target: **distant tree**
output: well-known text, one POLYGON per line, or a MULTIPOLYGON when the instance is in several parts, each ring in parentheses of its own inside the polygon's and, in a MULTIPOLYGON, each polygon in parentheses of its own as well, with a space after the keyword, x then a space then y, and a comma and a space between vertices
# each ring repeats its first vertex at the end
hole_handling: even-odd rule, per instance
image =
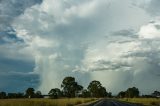
POLYGON ((117 96, 120 98, 124 98, 126 94, 124 91, 120 91, 122 92, 119 92, 117 96))
POLYGON ((0 92, 0 99, 5 99, 6 97, 6 92, 0 92))
POLYGON ((82 97, 85 98, 90 97, 90 92, 88 90, 84 89, 82 92, 82 97))
POLYGON ((17 98, 24 98, 24 93, 17 93, 17 98))
POLYGON ((26 91, 26 96, 29 98, 33 98, 35 93, 33 92, 35 91, 34 88, 28 88, 26 91))
POLYGON ((87 86, 89 87, 87 88, 91 95, 91 97, 103 97, 107 96, 107 91, 106 90, 99 81, 93 80, 95 81, 89 82, 91 83, 87 86))
POLYGON ((129 87, 125 93, 125 96, 130 98, 137 97, 139 96, 139 92, 138 88, 134 87, 130 88, 129 87))
POLYGON ((36 92, 34 97, 37 98, 42 98, 43 97, 41 91, 38 91, 36 92))
POLYGON ((50 98, 52 98, 56 99, 62 96, 62 93, 60 89, 56 88, 52 89, 51 89, 48 94, 49 94, 50 98))
POLYGON ((24 94, 22 93, 8 93, 8 98, 24 98, 24 94))
POLYGON ((111 98, 112 97, 112 93, 110 91, 107 95, 107 97, 111 98))
POLYGON ((65 77, 62 82, 61 86, 63 90, 64 95, 67 97, 75 97, 79 91, 80 91, 84 88, 76 82, 74 77, 65 77))
POLYGON ((151 95, 154 97, 160 97, 160 92, 158 91, 154 91, 151 95))
POLYGON ((153 98, 155 96, 149 95, 142 95, 143 98, 153 98))

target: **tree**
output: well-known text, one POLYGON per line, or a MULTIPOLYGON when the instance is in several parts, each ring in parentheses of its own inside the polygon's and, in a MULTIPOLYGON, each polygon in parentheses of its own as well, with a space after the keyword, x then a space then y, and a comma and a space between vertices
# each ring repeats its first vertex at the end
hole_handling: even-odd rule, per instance
POLYGON ((88 89, 91 94, 92 97, 98 97, 99 95, 99 90, 101 87, 102 86, 100 82, 98 81, 91 81, 93 82, 89 82, 91 83, 89 84, 87 89, 88 89))
POLYGON ((63 90, 63 92, 66 97, 75 97, 78 93, 80 91, 83 89, 83 86, 80 85, 76 82, 74 77, 65 77, 62 82, 61 86, 63 90))
POLYGON ((17 93, 17 98, 24 98, 24 93, 17 93))
POLYGON ((22 93, 8 93, 8 98, 24 98, 24 94, 22 93))
POLYGON ((130 98, 137 97, 139 96, 139 92, 138 88, 134 87, 130 88, 129 87, 125 93, 125 96, 130 98))
POLYGON ((78 97, 81 90, 82 91, 83 90, 83 86, 82 86, 77 83, 76 82, 75 89, 76 87, 75 92, 75 96, 78 97))
POLYGON ((92 97, 103 97, 107 96, 107 92, 105 87, 103 87, 101 83, 99 81, 93 80, 95 81, 90 82, 89 86, 87 87, 89 88, 87 88, 90 93, 92 97))
POLYGON ((52 89, 51 89, 48 94, 49 94, 50 98, 52 98, 56 99, 62 96, 62 93, 60 89, 56 88, 52 89))
POLYGON ((111 98, 112 97, 112 93, 110 91, 107 95, 107 97, 111 98))
POLYGON ((37 91, 35 94, 35 97, 38 98, 42 98, 43 97, 41 91, 37 91))
POLYGON ((28 88, 26 91, 26 96, 29 98, 33 98, 35 93, 33 92, 35 91, 34 88, 28 88))
POLYGON ((6 97, 6 92, 0 92, 0 99, 5 99, 6 97))
POLYGON ((120 98, 124 98, 126 94, 124 91, 122 91, 118 93, 120 94, 116 95, 120 98))
POLYGON ((160 92, 158 91, 154 91, 151 95, 154 97, 160 97, 160 92))
POLYGON ((85 98, 90 97, 90 92, 88 90, 84 89, 82 92, 82 97, 85 98))
POLYGON ((100 98, 101 97, 107 97, 108 95, 108 94, 105 87, 102 86, 99 91, 100 98))

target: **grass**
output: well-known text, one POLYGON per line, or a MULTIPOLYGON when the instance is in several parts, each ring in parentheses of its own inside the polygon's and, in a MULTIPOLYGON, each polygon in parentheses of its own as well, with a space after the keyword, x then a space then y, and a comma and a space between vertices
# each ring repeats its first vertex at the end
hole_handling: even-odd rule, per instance
POLYGON ((125 98, 124 99, 120 99, 118 100, 128 102, 135 103, 142 104, 146 106, 160 106, 160 98, 125 98))
POLYGON ((89 102, 97 99, 85 98, 72 98, 70 99, 66 98, 64 99, 0 99, 0 106, 72 106, 77 105, 83 103, 89 102))

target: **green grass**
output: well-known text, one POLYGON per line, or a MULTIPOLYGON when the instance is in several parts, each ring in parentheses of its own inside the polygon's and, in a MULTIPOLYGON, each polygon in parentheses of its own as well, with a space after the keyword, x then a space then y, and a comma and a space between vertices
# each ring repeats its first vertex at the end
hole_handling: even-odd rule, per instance
POLYGON ((70 99, 66 98, 64 99, 0 99, 0 106, 72 106, 77 105, 83 103, 89 102, 97 99, 85 98, 72 98, 70 99))
POLYGON ((137 103, 142 104, 146 106, 160 106, 160 98, 125 98, 121 99, 118 100, 128 102, 134 103, 137 103))

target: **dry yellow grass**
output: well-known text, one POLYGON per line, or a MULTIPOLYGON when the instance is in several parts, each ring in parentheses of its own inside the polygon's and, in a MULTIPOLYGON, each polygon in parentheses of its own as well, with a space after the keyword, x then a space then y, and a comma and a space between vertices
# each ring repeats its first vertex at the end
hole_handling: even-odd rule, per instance
POLYGON ((95 100, 96 99, 86 98, 72 98, 70 99, 66 98, 64 99, 0 99, 0 106, 72 106, 83 103, 88 102, 95 100))
POLYGON ((123 99, 119 99, 119 100, 133 103, 137 103, 142 104, 148 106, 160 106, 160 98, 125 98, 123 99))

